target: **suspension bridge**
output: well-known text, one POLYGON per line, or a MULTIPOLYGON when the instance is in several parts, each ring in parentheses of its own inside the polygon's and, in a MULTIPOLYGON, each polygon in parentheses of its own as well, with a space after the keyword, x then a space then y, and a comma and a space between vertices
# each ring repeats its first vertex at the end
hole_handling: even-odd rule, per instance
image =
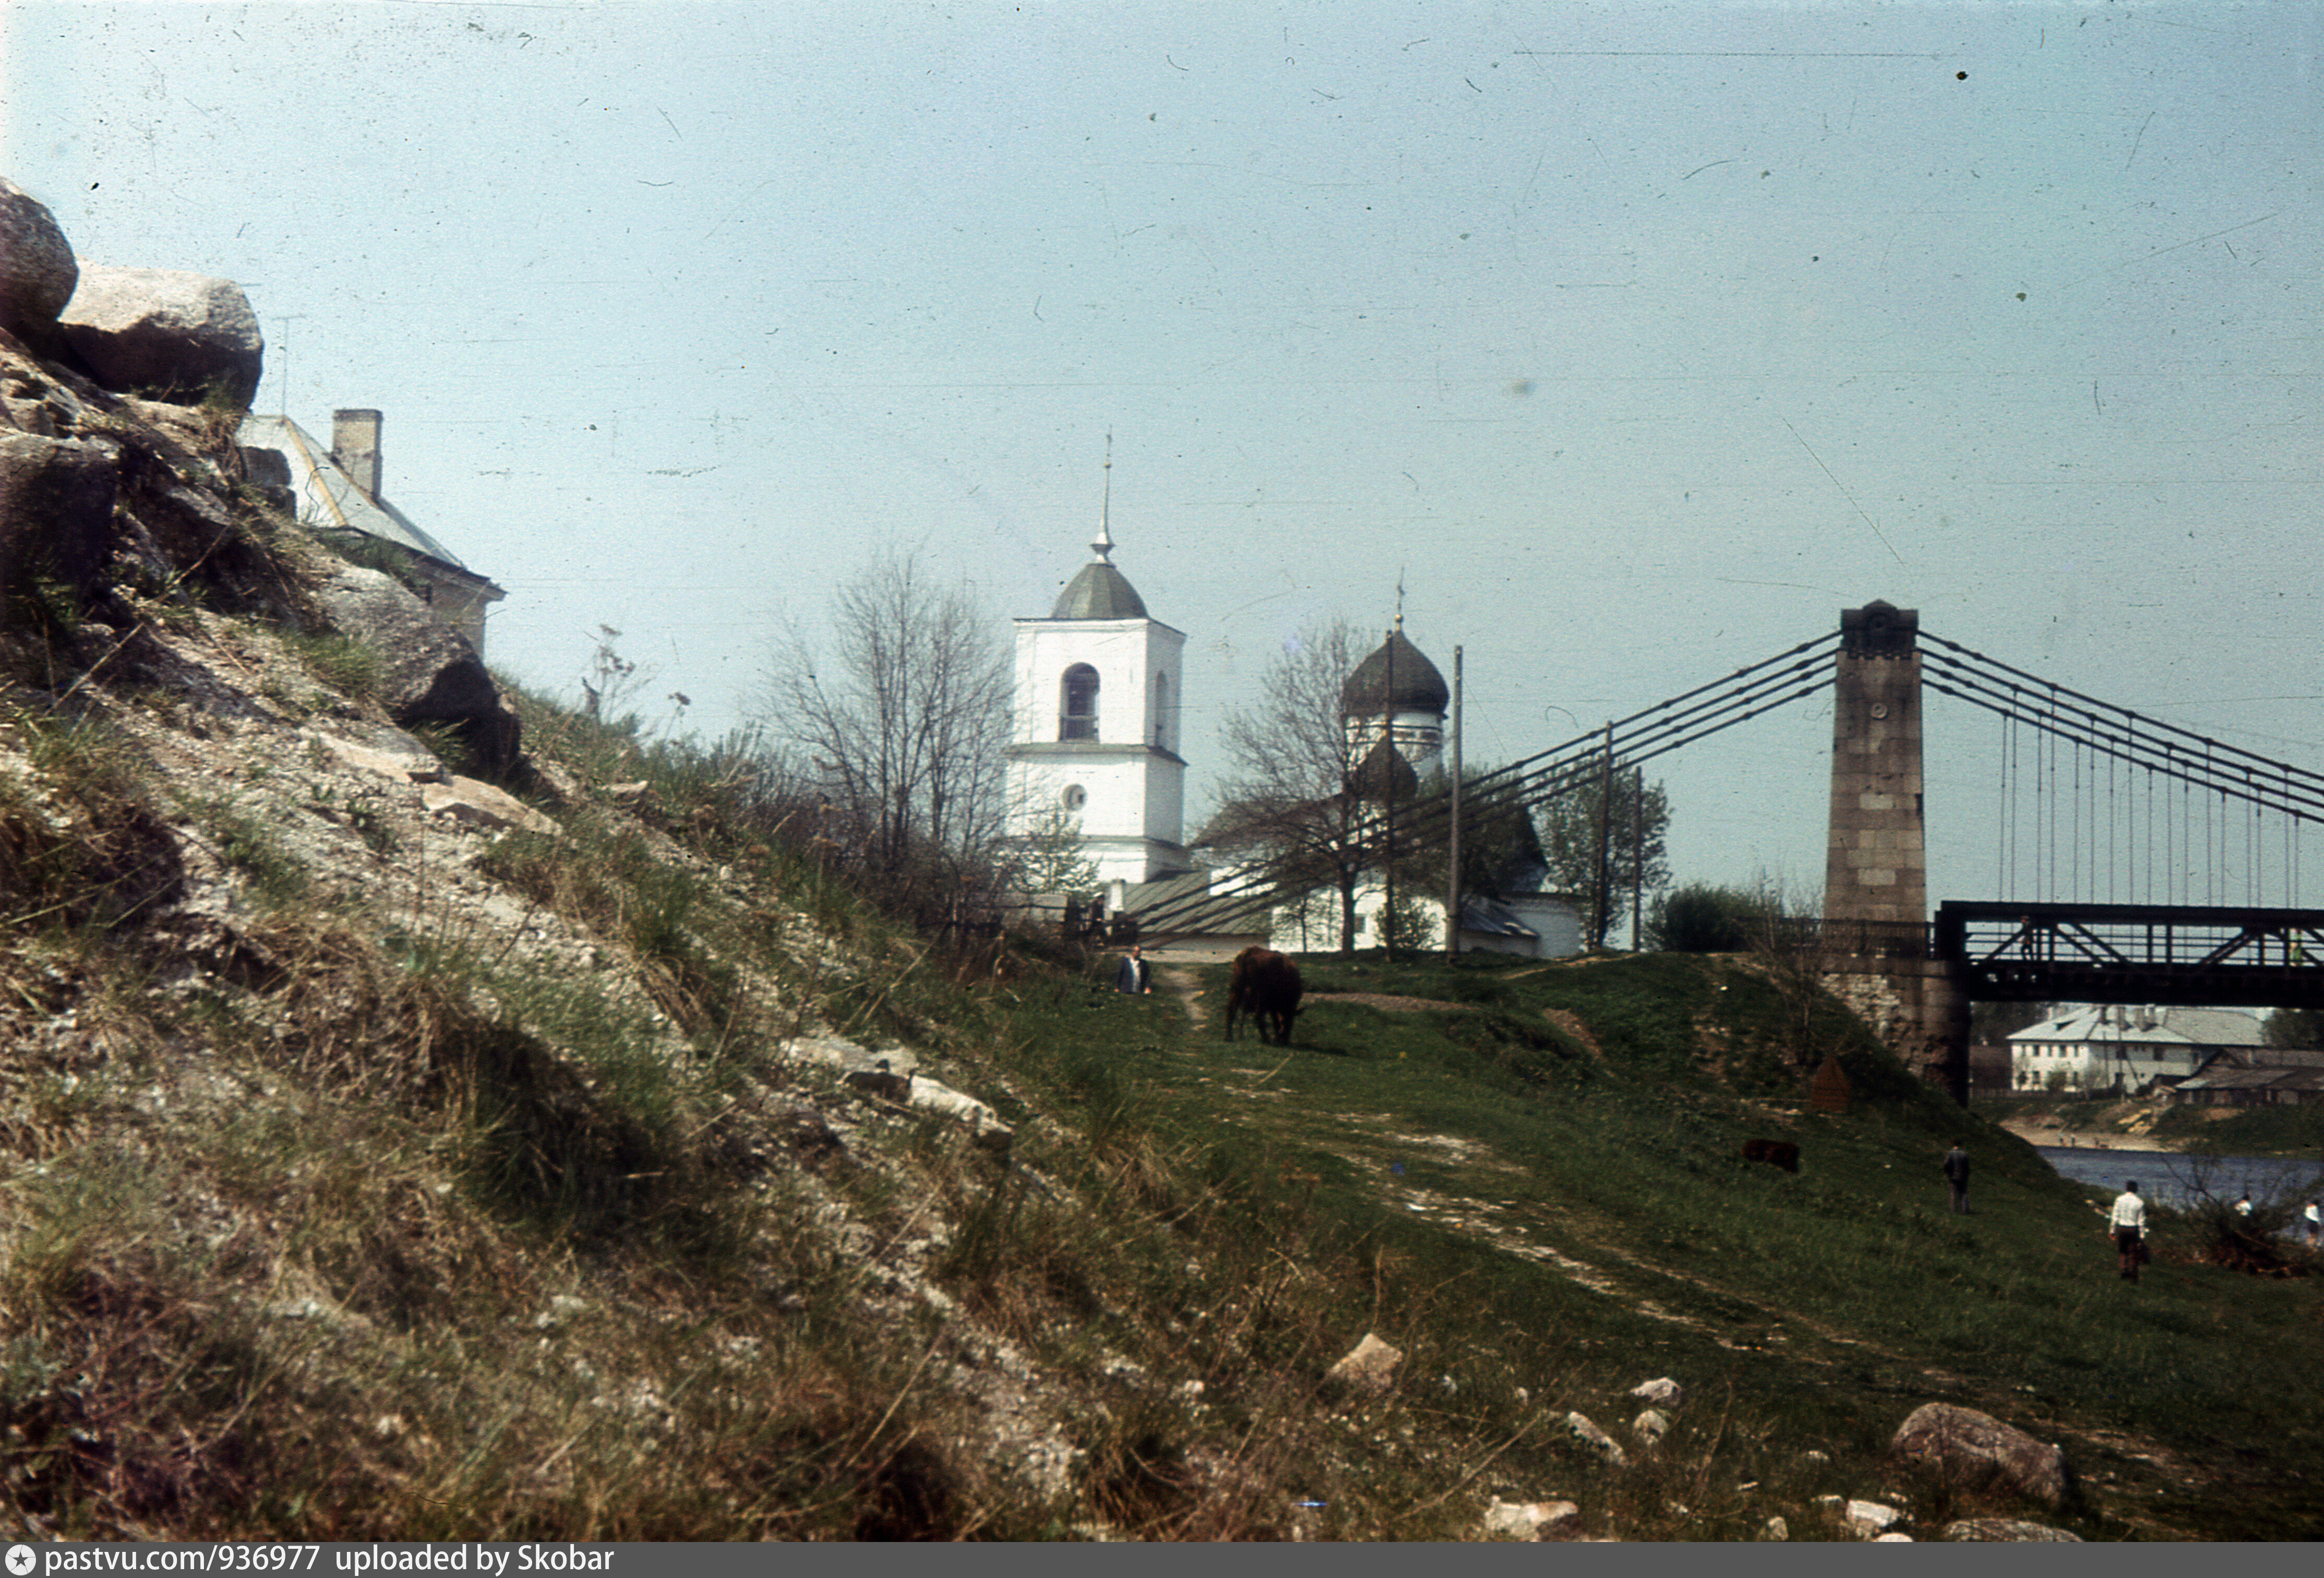
MULTIPOLYGON (((1825 976, 1924 1078, 1967 1100, 1969 1005, 1977 1000, 2324 1007, 2324 911, 2299 907, 2301 831, 2324 820, 2324 776, 2114 705, 1919 630, 1916 613, 1877 602, 1842 613, 1839 629, 1463 784, 1462 798, 1536 806, 1618 778, 1766 715, 1830 690, 1834 720, 1823 916, 1809 923, 1825 976), (1923 704, 1931 693, 1997 719, 2000 789, 1995 839, 1998 899, 1943 900, 1930 910, 1924 833, 1923 704)), ((1163 934, 1222 899, 1272 905, 1313 887, 1313 869, 1293 859, 1250 869, 1231 882, 1139 917, 1148 934, 1163 934)), ((1403 853, 1443 844, 1456 826, 1450 793, 1397 807, 1378 847, 1403 853)))

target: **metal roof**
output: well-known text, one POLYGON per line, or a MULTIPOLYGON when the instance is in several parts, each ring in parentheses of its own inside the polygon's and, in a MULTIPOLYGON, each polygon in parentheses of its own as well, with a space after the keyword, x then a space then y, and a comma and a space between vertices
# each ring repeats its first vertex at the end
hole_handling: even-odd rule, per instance
POLYGON ((1066 586, 1052 610, 1052 620, 1107 620, 1148 618, 1147 609, 1140 597, 1121 572, 1109 562, 1100 560, 1086 564, 1066 586))
POLYGON ((2080 1043, 2122 1042, 2222 1047, 2252 1047, 2261 1045, 2264 1035, 2259 1020, 2252 1015, 2230 1010, 2129 1005, 2074 1005, 2067 1011, 2008 1036, 2007 1040, 2080 1043))
POLYGON ((240 448, 274 450, 286 457, 303 521, 321 531, 352 531, 389 542, 434 560, 504 595, 501 589, 461 563, 451 552, 391 504, 366 493, 332 457, 330 449, 286 416, 248 415, 244 417, 235 442, 240 448))

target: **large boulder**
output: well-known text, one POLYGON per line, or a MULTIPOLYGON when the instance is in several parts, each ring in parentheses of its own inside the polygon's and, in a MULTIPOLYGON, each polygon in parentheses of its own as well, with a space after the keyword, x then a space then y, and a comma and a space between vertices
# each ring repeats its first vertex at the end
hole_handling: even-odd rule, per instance
POLYGON ((69 589, 76 602, 85 604, 112 549, 114 511, 119 479, 117 453, 108 445, 0 430, 0 594, 10 596, 48 586, 69 589))
POLYGON ((78 272, 72 249, 47 208, 12 182, 0 178, 0 327, 39 350, 52 340, 56 321, 75 291, 78 272))
POLYGON ((1891 1444, 1894 1453, 1924 1465, 1950 1479, 1966 1482, 1996 1482, 2014 1491, 2054 1506, 2062 1499, 2067 1484, 2062 1452, 1979 1411, 1946 1404, 1932 1402, 1915 1410, 1898 1430, 1891 1444))
POLYGON ((517 764, 521 725, 504 705, 479 655, 464 637, 433 619, 425 606, 398 582, 381 571, 345 565, 317 591, 324 611, 338 631, 373 649, 383 660, 378 696, 392 718, 401 727, 430 723, 450 725, 468 746, 480 767, 497 774, 517 764))
POLYGON ((238 410, 247 410, 261 383, 263 346, 257 319, 241 289, 231 281, 177 271, 92 265, 80 270, 78 284, 60 319, 64 341, 93 378, 107 388, 180 402, 197 401, 216 391, 238 410))

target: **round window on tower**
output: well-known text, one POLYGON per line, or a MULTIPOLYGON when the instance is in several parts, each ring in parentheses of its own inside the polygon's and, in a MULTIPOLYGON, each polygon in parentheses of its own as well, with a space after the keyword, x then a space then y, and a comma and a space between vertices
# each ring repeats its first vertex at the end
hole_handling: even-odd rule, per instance
POLYGON ((1077 784, 1064 789, 1061 797, 1061 803, 1067 812, 1079 812, 1085 806, 1087 796, 1084 787, 1077 784))

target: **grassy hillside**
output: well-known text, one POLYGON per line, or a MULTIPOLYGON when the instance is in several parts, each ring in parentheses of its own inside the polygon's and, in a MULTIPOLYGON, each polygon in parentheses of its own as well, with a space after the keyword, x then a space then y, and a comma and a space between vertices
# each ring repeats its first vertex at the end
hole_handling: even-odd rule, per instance
POLYGON ((1697 1405, 1662 1467, 1687 1465, 1686 1517, 1641 1504, 1625 1475, 1596 1482, 1628 1536, 1748 1537, 1787 1502, 1793 1534, 1814 1492, 1900 1490, 1924 1523, 1951 1509, 1945 1487, 1914 1483, 1879 1463, 1889 1434, 1920 1401, 1963 1402, 2065 1445, 2081 1488, 2067 1524, 2090 1537, 2312 1537, 2323 1324, 2314 1280, 2262 1281, 2196 1263, 2197 1225, 2166 1222, 2144 1282, 2120 1283, 2093 1204, 2012 1137, 1922 1091, 1867 1041, 1844 1057, 1859 1098, 1845 1117, 1803 1112, 1772 1038, 1785 1010, 1765 978, 1735 962, 1671 956, 1545 967, 1495 961, 1399 967, 1310 961, 1310 983, 1328 993, 1308 1011, 1290 1052, 1183 1031, 1176 1003, 1105 1000, 1053 1022, 1049 1067, 1101 1114, 1202 1164, 1282 1228, 1300 1263, 1339 1281, 1338 1331, 1373 1328, 1410 1352, 1409 1406, 1471 1430, 1464 1451, 1508 1443, 1482 1481, 1512 1499, 1587 1480, 1551 1419, 1576 1407, 1605 1424, 1628 1416, 1628 1387, 1665 1372, 1717 1401, 1714 1419, 1697 1405), (1969 1216, 1950 1215, 1937 1162, 1955 1137, 1976 1160, 1969 1216), (1804 1153, 1797 1177, 1737 1160, 1743 1139, 1793 1138, 1804 1153), (1379 1005, 1384 993, 1435 1002, 1379 1005))
MULTIPOLYGON (((1887 1501, 1925 1538, 1961 1514, 2028 1512, 2092 1538, 2324 1536, 2324 1321, 2318 1278, 2244 1277, 2196 1258, 2212 1224, 2167 1223, 2147 1281, 2117 1282, 2092 1207, 2017 1141, 1923 1091, 1835 1004, 1729 960, 1666 957, 1554 965, 1309 961, 1312 1002, 1288 1049, 1218 1038, 1218 972, 1167 971, 1154 997, 1120 997, 1101 961, 1034 937, 945 946, 884 913, 739 757, 638 739, 509 687, 526 755, 494 788, 463 778, 457 741, 396 730, 379 695, 383 663, 317 614, 321 549, 235 476, 230 421, 73 388, 63 411, 122 459, 121 551, 88 586, 34 577, 0 591, 0 1511, 41 1536, 313 1539, 1475 1538, 1491 1500, 1572 1500, 1588 1533, 1627 1539, 1839 1537, 1846 1499, 1887 1501), (1890 1435, 1922 1400, 1970 1404, 2065 1447, 2078 1489, 2054 1510, 1892 1462, 1890 1435), (1844 1114, 1805 1112, 1797 1047, 1837 1054, 1854 1091, 1844 1114), (1658 1446, 1635 1425, 1637 1384, 1667 1376, 1686 1390, 1658 1446), (1958 1137, 1975 1158, 1974 1215, 1949 1214, 1936 1158, 1958 1137), (1367 1333, 1402 1353, 1376 1388, 1332 1374, 1367 1333), (1748 1138, 1796 1141, 1797 1176, 1738 1159, 1748 1138), (1575 1414, 1605 1427, 1627 1463, 1575 1434, 1575 1414)), ((0 346, 12 377, 69 379, 0 346)))

